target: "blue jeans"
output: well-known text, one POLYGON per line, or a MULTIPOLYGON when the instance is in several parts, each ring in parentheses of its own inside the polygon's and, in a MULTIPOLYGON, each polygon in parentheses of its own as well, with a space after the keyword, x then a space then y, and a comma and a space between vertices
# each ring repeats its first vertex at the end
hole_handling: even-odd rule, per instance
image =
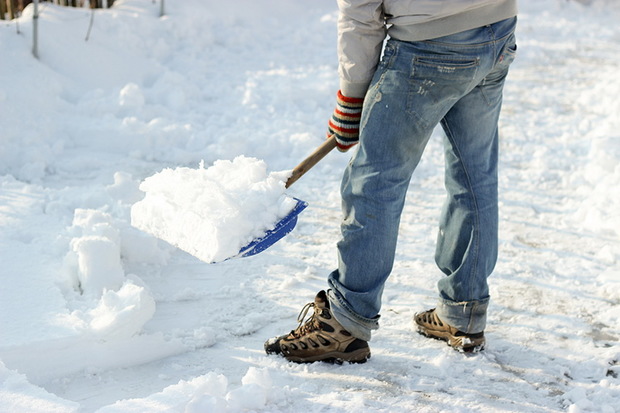
POLYGON ((369 341, 372 330, 377 329, 384 283, 392 270, 401 214, 410 180, 435 126, 440 123, 444 131, 446 201, 440 218, 435 260, 439 268, 445 275, 438 283, 439 295, 437 313, 442 320, 468 334, 484 331, 489 297, 487 278, 492 272, 497 259, 498 241, 498 196, 497 191, 498 125, 504 81, 516 51, 514 31, 517 18, 512 18, 491 25, 427 41, 407 42, 391 39, 386 44, 383 56, 366 96, 362 115, 359 147, 345 171, 341 188, 343 213, 342 238, 338 244, 339 268, 329 275, 329 301, 336 319, 356 337, 369 341))

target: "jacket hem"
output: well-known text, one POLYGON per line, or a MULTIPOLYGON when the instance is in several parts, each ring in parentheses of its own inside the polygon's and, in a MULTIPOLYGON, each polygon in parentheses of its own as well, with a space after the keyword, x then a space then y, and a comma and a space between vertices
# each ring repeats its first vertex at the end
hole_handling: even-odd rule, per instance
POLYGON ((505 0, 498 3, 481 7, 454 15, 439 18, 423 22, 404 25, 394 24, 388 30, 389 36, 398 40, 405 41, 420 41, 433 39, 488 25, 513 17, 517 16, 517 5, 516 0, 505 0))

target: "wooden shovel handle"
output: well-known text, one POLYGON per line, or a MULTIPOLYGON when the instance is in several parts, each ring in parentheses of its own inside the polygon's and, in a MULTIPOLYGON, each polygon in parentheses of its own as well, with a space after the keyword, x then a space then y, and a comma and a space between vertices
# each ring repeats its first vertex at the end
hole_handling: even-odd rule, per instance
POLYGON ((336 147, 336 140, 334 135, 331 135, 328 139, 303 161, 293 169, 292 174, 287 181, 284 188, 288 188, 336 147))

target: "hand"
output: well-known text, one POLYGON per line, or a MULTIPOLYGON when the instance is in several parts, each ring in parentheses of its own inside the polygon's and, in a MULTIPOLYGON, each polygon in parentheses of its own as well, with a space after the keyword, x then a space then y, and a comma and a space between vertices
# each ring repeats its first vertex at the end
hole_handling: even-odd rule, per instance
POLYGON ((342 152, 345 152, 359 142, 359 128, 361 115, 363 104, 363 98, 351 98, 343 96, 339 90, 337 96, 337 102, 336 107, 332 116, 328 123, 328 136, 335 135, 337 149, 342 152))

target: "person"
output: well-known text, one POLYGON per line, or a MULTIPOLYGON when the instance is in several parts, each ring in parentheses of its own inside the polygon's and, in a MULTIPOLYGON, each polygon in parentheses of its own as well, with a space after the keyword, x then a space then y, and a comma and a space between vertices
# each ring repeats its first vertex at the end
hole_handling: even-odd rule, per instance
POLYGON ((440 123, 444 132, 446 202, 440 216, 435 258, 438 268, 445 274, 438 283, 439 294, 436 308, 414 315, 413 325, 425 336, 444 340, 458 351, 477 351, 483 349, 489 294, 487 279, 496 264, 498 245, 498 125, 505 79, 516 52, 515 30, 517 17, 517 0, 339 0, 338 46, 340 89, 337 94, 336 108, 329 122, 329 134, 335 135, 338 148, 344 152, 360 142, 344 172, 341 187, 343 218, 341 225, 342 238, 338 243, 338 268, 328 276, 328 291, 320 291, 312 302, 303 307, 296 330, 265 342, 266 354, 278 354, 293 362, 335 361, 364 362, 370 357, 369 342, 372 330, 377 330, 384 285, 393 267, 400 218, 411 176, 435 127, 440 123), (304 322, 310 308, 314 313, 304 322))

